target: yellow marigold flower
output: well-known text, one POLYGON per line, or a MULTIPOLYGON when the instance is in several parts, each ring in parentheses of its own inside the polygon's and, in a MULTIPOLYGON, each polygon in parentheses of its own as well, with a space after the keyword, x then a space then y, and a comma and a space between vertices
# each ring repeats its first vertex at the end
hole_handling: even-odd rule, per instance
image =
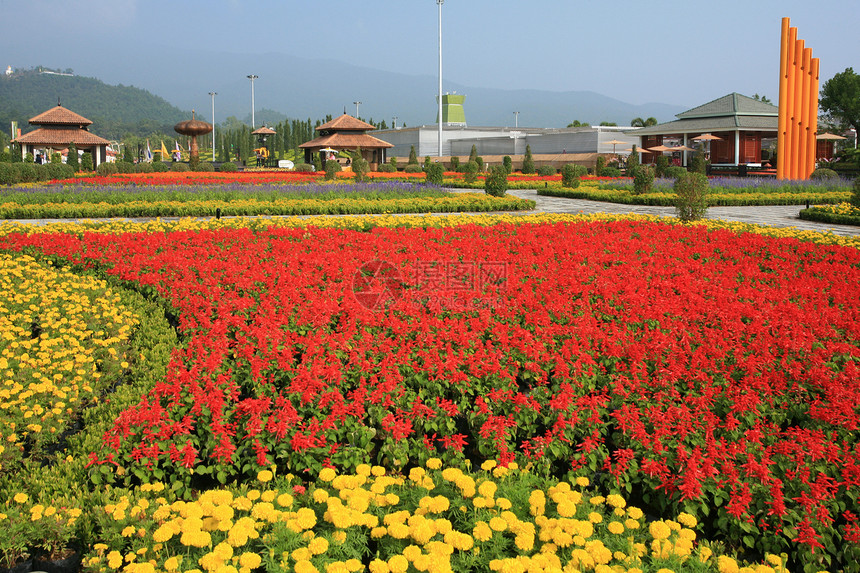
POLYGON ((122 565, 124 561, 122 555, 118 551, 114 550, 107 554, 107 562, 109 567, 113 569, 117 569, 122 565))
POLYGON ((535 538, 534 535, 526 534, 519 534, 515 536, 515 543, 516 547, 522 551, 527 552, 532 550, 534 546, 534 542, 535 538))
POLYGON ((723 555, 718 557, 717 563, 718 569, 720 573, 738 573, 740 569, 737 563, 733 558, 723 555))
POLYGON ((590 504, 598 506, 603 504, 606 500, 607 499, 602 496, 594 496, 589 499, 590 504))
POLYGON ((658 569, 657 573, 675 573, 674 570, 666 568, 662 568, 658 569))
POLYGON ((241 567, 245 567, 251 569, 255 569, 261 565, 262 559, 258 554, 250 552, 244 552, 239 558, 239 563, 241 567))
POLYGON ((363 565, 358 559, 352 558, 346 561, 345 563, 347 570, 351 572, 355 572, 363 569, 363 565))
POLYGON ((371 533, 371 537, 374 539, 379 539, 385 536, 388 532, 387 528, 383 526, 372 528, 371 533))
POLYGON ((671 528, 665 523, 667 522, 661 520, 652 522, 649 526, 649 532, 654 539, 668 539, 671 534, 671 528))
POLYGON ((624 534, 625 528, 623 524, 617 521, 612 521, 608 523, 607 528, 610 533, 617 535, 624 534))
POLYGON ((346 539, 346 535, 347 535, 345 531, 335 531, 332 535, 332 539, 338 543, 343 543, 346 539))
POLYGON ((611 506, 615 508, 624 508, 626 505, 626 500, 621 496, 617 494, 611 494, 606 497, 606 503, 611 506))
POLYGON ((126 527, 121 531, 121 535, 124 537, 129 537, 135 534, 136 533, 136 529, 135 527, 130 525, 126 527))
POLYGON ((164 568, 169 572, 173 572, 178 570, 181 564, 182 556, 174 556, 167 559, 164 563, 164 568))
POLYGON ((576 480, 576 484, 581 487, 587 487, 590 483, 589 479, 586 477, 577 477, 576 480))
POLYGON ((497 490, 497 484, 491 481, 484 481, 478 486, 477 490, 479 494, 487 498, 493 498, 497 490))
POLYGON ((332 468, 324 468, 319 474, 319 478, 321 481, 330 482, 337 476, 336 471, 332 468))
POLYGON ((274 477, 272 472, 269 470, 263 470, 257 473, 257 480, 264 483, 271 481, 274 477))
POLYGON ((481 469, 485 471, 489 471, 496 467, 497 463, 496 461, 492 460, 485 460, 481 465, 481 469))
POLYGON ((384 467, 380 466, 373 466, 371 469, 371 475, 378 477, 384 476, 386 474, 386 470, 384 467))
POLYGON ((305 560, 309 560, 312 556, 311 550, 307 547, 302 547, 294 550, 291 554, 292 559, 298 562, 305 560))
POLYGON ((627 515, 631 518, 637 520, 642 518, 644 514, 643 514, 642 510, 636 507, 631 506, 627 511, 627 515))
POLYGON ((26 493, 20 492, 13 497, 14 501, 20 504, 26 503, 28 501, 29 497, 26 493))
POLYGON ((408 570, 409 562, 405 556, 401 555, 395 555, 388 559, 388 567, 391 573, 404 573, 408 570))
POLYGON ((576 513, 577 509, 575 504, 569 500, 565 499, 557 505, 557 510, 560 516, 565 517, 573 517, 576 513))
POLYGON ((489 522, 489 526, 493 531, 502 532, 506 530, 509 524, 501 517, 496 516, 491 518, 489 522))
POLYGON ((319 555, 326 552, 329 546, 329 542, 323 537, 316 537, 309 543, 308 548, 312 555, 319 555))
POLYGON ((486 522, 482 521, 478 521, 473 529, 472 535, 476 540, 481 541, 487 541, 491 538, 493 534, 492 530, 486 522))
POLYGON ((425 465, 430 469, 435 470, 439 470, 442 466, 442 461, 438 458, 432 457, 427 460, 425 465))
POLYGON ((509 499, 501 497, 496 499, 495 502, 497 507, 502 510, 508 510, 512 508, 512 503, 509 499))
POLYGON ((683 512, 678 515, 677 521, 682 525, 689 528, 695 528, 698 522, 696 518, 692 515, 685 512, 683 512))
POLYGON ((294 568, 295 573, 319 573, 319 570, 308 560, 300 560, 295 563, 294 568))
POLYGON ((408 561, 413 562, 418 557, 422 554, 421 548, 415 545, 409 545, 403 549, 402 554, 408 561))
POLYGON ((701 563, 706 563, 712 555, 713 551, 708 547, 704 546, 700 546, 698 550, 698 558, 701 563))
POLYGON ((390 573, 389 568, 387 562, 381 560, 376 558, 369 564, 368 568, 371 573, 390 573))
POLYGON ((329 497, 328 491, 321 489, 314 489, 312 496, 315 502, 320 503, 325 503, 329 497))
POLYGON ((589 521, 593 523, 601 523, 603 520, 603 516, 600 514, 596 512, 591 512, 588 517, 589 521))

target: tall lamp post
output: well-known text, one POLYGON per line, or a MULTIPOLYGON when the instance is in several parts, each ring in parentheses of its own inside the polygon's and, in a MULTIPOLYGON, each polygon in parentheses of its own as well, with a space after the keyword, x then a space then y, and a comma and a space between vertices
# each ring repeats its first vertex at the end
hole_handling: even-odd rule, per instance
POLYGON ((215 152, 215 128, 214 130, 215 122, 215 97, 218 93, 213 91, 214 92, 208 92, 211 98, 212 120, 213 129, 212 132, 212 160, 214 163, 216 157, 215 152))
POLYGON ((514 111, 513 113, 515 117, 515 128, 519 127, 518 126, 518 117, 519 111, 514 111))
POLYGON ((254 80, 259 78, 257 77, 259 76, 251 74, 246 77, 251 80, 251 97, 252 119, 252 129, 255 128, 255 117, 254 112, 255 114, 254 91, 254 80))
POLYGON ((442 156, 442 76, 442 6, 445 0, 436 0, 438 7, 438 46, 439 50, 438 57, 438 73, 439 77, 438 96, 438 157, 442 156))
POLYGON ((356 107, 356 116, 354 117, 358 118, 359 114, 359 106, 363 103, 360 101, 354 101, 353 103, 356 107))

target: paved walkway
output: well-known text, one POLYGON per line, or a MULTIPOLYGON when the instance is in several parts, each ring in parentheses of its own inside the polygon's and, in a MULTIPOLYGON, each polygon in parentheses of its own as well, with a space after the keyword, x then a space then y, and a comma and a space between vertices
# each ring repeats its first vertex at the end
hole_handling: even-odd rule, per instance
MULTIPOLYGON (((793 205, 791 206, 757 206, 709 207, 706 215, 707 219, 716 219, 777 227, 793 227, 798 229, 832 233, 841 236, 860 236, 860 227, 847 225, 835 225, 798 219, 798 213, 804 206, 793 205)), ((675 207, 618 204, 588 200, 541 196, 534 190, 509 190, 508 194, 536 201, 536 208, 533 212, 560 213, 596 213, 643 214, 675 217, 675 207)))

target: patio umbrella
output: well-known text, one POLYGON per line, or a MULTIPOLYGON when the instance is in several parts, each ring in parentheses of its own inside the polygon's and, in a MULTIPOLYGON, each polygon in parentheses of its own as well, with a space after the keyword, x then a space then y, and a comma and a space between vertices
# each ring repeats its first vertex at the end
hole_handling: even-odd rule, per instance
POLYGON ((647 148, 647 151, 652 152, 659 153, 663 153, 663 152, 672 150, 672 148, 662 145, 658 145, 658 146, 647 148))
POLYGON ((332 148, 328 147, 324 148, 321 148, 319 151, 335 153, 338 153, 338 151, 332 148))
POLYGON ((689 147, 684 145, 679 145, 681 146, 677 146, 668 148, 669 150, 674 151, 695 151, 695 149, 689 147))
POLYGON ((615 146, 619 144, 625 144, 630 143, 626 141, 622 141, 614 139, 609 141, 603 142, 605 144, 609 144, 613 145, 613 153, 617 152, 616 151, 615 146))
POLYGON ((723 139, 719 137, 709 133, 706 133, 694 138, 691 139, 696 140, 706 141, 717 140, 721 140, 723 139))
POLYGON ((844 140, 847 138, 842 136, 826 132, 817 135, 815 139, 822 140, 844 140))

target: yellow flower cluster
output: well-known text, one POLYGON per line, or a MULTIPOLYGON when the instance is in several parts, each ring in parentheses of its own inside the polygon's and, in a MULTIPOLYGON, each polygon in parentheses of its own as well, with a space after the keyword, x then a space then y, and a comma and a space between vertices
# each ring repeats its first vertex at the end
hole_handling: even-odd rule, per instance
POLYGON ((483 465, 483 472, 469 473, 454 467, 443 468, 440 460, 434 458, 404 475, 390 475, 380 466, 359 465, 353 474, 339 474, 332 468, 321 470, 316 483, 297 497, 279 488, 289 487, 293 476, 277 478, 267 469, 257 475, 263 489, 207 490, 191 501, 169 501, 170 490, 161 484, 146 484, 104 507, 105 514, 115 526, 114 542, 97 545, 85 564, 96 571, 247 573, 262 565, 303 573, 405 573, 412 571, 447 573, 469 568, 507 573, 597 571, 604 573, 651 570, 667 573, 692 565, 696 570, 747 573, 785 573, 782 557, 770 556, 765 564, 749 567, 723 555, 715 555, 707 543, 697 543, 695 516, 682 513, 675 519, 647 522, 643 512, 615 493, 605 496, 589 494, 587 478, 540 487, 541 481, 512 464, 502 471, 493 463, 483 465), (377 549, 364 563, 360 559, 369 544, 377 549))
MULTIPOLYGON (((531 213, 527 214, 493 214, 407 215, 368 215, 289 217, 246 217, 215 220, 203 220, 195 218, 183 218, 176 221, 155 220, 142 223, 137 223, 120 220, 94 223, 54 223, 37 226, 28 223, 10 222, 0 223, 0 235, 16 232, 35 234, 63 232, 76 234, 85 231, 113 234, 132 232, 145 232, 156 233, 177 230, 190 230, 232 228, 245 228, 250 226, 288 228, 320 227, 329 228, 362 229, 369 226, 392 227, 431 227, 438 228, 469 224, 489 226, 501 223, 512 224, 535 224, 569 222, 590 222, 624 220, 650 221, 671 224, 682 224, 677 218, 648 215, 599 213, 595 214, 564 214, 531 213)), ((714 229, 724 229, 739 233, 751 233, 769 236, 790 238, 822 244, 832 244, 860 248, 860 236, 844 237, 829 233, 800 230, 794 227, 782 228, 711 219, 691 223, 714 229)))
POLYGON ((0 254, 0 411, 0 460, 7 461, 20 456, 23 440, 29 437, 37 444, 47 442, 64 427, 71 415, 86 401, 95 399, 103 384, 100 380, 105 372, 127 367, 123 350, 138 319, 122 306, 119 296, 102 281, 89 277, 82 277, 39 263, 31 257, 18 254, 0 254))

